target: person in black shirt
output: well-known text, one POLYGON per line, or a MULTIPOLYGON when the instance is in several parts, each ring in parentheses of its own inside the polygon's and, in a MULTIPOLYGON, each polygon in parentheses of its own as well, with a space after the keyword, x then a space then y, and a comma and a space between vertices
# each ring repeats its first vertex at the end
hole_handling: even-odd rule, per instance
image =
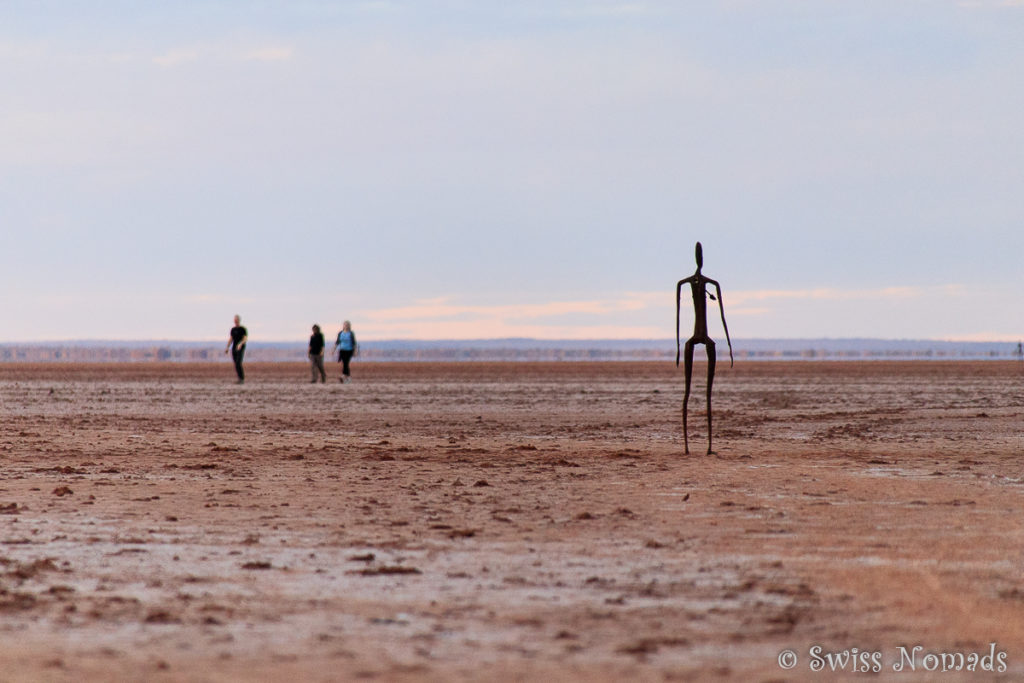
POLYGON ((244 383, 244 371, 242 366, 247 340, 247 332, 246 328, 240 325, 240 316, 234 315, 234 326, 230 331, 230 338, 224 353, 227 354, 230 350, 238 378, 237 384, 244 383))
POLYGON ((309 341, 308 355, 311 363, 312 378, 311 383, 316 383, 319 376, 321 384, 326 382, 326 375, 324 365, 324 359, 325 339, 318 324, 312 325, 312 334, 309 341))

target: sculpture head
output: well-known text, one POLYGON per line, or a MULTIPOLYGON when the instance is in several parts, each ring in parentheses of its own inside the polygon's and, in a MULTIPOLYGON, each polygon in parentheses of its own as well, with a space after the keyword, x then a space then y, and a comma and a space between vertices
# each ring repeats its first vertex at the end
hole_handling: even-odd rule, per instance
POLYGON ((702 268, 703 264, 702 247, 700 242, 698 241, 695 248, 695 257, 698 270, 702 268))

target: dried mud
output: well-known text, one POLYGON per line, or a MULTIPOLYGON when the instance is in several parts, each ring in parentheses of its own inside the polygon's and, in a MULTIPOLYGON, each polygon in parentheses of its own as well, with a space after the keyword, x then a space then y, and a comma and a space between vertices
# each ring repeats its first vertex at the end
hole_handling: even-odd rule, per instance
MULTIPOLYGON (((354 384, 311 385, 306 365, 249 364, 247 385, 235 386, 230 364, 0 365, 0 681, 669 680, 831 680, 809 670, 808 649, 882 651, 885 678, 928 680, 933 674, 894 675, 890 669, 897 645, 920 645, 933 652, 987 652, 992 642, 1008 653, 1006 680, 1024 678, 1024 595, 1021 461, 1024 372, 1018 364, 1001 362, 750 362, 720 369, 715 382, 715 455, 706 455, 702 380, 691 398, 691 456, 683 455, 679 413, 683 378, 671 363, 531 363, 356 364, 354 384), (781 670, 777 655, 789 647, 799 655, 796 669, 781 670)), ((942 680, 978 680, 979 675, 950 672, 942 680)))

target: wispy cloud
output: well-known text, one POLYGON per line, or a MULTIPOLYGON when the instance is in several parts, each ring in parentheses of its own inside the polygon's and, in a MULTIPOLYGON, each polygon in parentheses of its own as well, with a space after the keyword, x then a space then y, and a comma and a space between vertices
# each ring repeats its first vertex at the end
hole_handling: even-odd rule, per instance
POLYGON ((963 0, 957 3, 958 7, 969 9, 983 9, 993 7, 1024 7, 1024 0, 963 0))
POLYGON ((767 337, 819 336, 846 337, 922 338, 957 340, 1013 340, 1021 335, 1023 320, 1016 307, 1007 305, 1014 295, 1005 287, 988 285, 982 286, 951 283, 942 285, 863 288, 824 288, 781 290, 757 290, 726 292, 725 303, 731 326, 738 336, 767 337))
POLYGON ((389 0, 370 0, 372 1, 362 2, 355 5, 354 8, 357 11, 370 12, 391 11, 399 9, 397 3, 389 0))
POLYGON ((294 56, 294 49, 289 46, 275 45, 259 47, 249 47, 226 44, 218 44, 214 43, 209 45, 182 47, 171 49, 158 56, 152 58, 152 62, 164 68, 171 68, 202 60, 213 60, 221 62, 239 61, 244 62, 282 62, 291 60, 294 56))
POLYGON ((289 47, 264 47, 247 52, 242 55, 242 61, 252 61, 273 62, 290 60, 293 56, 293 49, 289 47))
POLYGON ((617 321, 618 316, 641 313, 656 306, 660 308, 668 303, 669 297, 664 292, 650 293, 626 293, 617 298, 496 305, 474 305, 458 303, 449 298, 421 300, 405 306, 359 311, 362 327, 371 337, 459 338, 533 337, 540 338, 627 338, 664 336, 664 330, 657 326, 617 321))
POLYGON ((197 60, 200 55, 199 50, 192 48, 178 48, 169 51, 158 57, 154 57, 152 61, 162 67, 174 67, 197 60))
POLYGON ((468 305, 455 303, 449 298, 421 300, 407 306, 392 308, 378 309, 367 313, 377 320, 384 321, 403 320, 412 321, 460 318, 508 318, 529 319, 546 318, 576 313, 607 315, 618 312, 642 310, 650 305, 652 296, 665 300, 665 293, 639 293, 625 295, 621 298, 602 300, 558 301, 535 304, 483 305, 468 305))
POLYGON ((791 318, 797 306, 829 309, 833 314, 843 317, 841 311, 845 311, 848 319, 855 315, 854 311, 861 312, 873 310, 880 312, 900 310, 910 312, 917 310, 931 309, 942 302, 962 301, 968 290, 964 285, 948 284, 935 286, 896 286, 873 288, 823 288, 767 290, 743 290, 725 293, 726 309, 730 317, 767 319, 773 317, 791 318))
MULTIPOLYGON (((406 305, 362 310, 354 314, 367 338, 469 339, 473 338, 528 337, 547 339, 628 338, 667 338, 674 335, 673 293, 669 291, 633 292, 602 298, 488 305, 468 304, 450 297, 419 300, 406 305)), ((907 336, 899 325, 906 319, 932 320, 930 326, 940 331, 948 320, 935 312, 960 309, 977 294, 961 284, 930 286, 896 286, 872 288, 825 288, 742 290, 724 292, 725 311, 736 336, 780 336, 764 330, 782 325, 790 334, 827 335, 827 328, 806 324, 798 328, 792 324, 797 311, 809 312, 813 320, 828 315, 850 322, 840 333, 852 336, 863 334, 907 336)), ((692 314, 687 300, 683 301, 683 333, 689 327, 692 314)), ((708 323, 718 326, 718 311, 709 311, 708 323)), ((977 338, 994 339, 997 333, 987 333, 977 338)), ((951 328, 945 335, 955 334, 951 328)))
POLYGON ((562 10, 562 14, 566 16, 608 16, 612 17, 628 15, 640 15, 648 13, 650 9, 645 3, 633 2, 613 2, 611 3, 601 3, 590 5, 586 7, 562 10))
POLYGON ((842 301, 861 301, 866 300, 887 301, 904 300, 960 294, 966 289, 961 285, 950 284, 938 286, 899 286, 859 289, 821 288, 782 290, 750 290, 738 291, 728 294, 728 300, 740 307, 753 302, 763 302, 795 300, 842 301))

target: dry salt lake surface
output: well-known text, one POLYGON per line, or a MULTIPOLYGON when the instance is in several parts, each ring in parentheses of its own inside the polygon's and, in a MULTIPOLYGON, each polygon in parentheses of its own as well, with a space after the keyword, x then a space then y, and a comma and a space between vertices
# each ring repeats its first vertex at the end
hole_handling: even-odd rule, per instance
POLYGON ((702 382, 690 399, 691 455, 683 456, 679 411, 683 374, 670 363, 356 363, 354 384, 309 385, 306 365, 249 364, 247 385, 235 386, 230 364, 0 364, 0 681, 671 680, 831 680, 838 661, 854 679, 878 660, 883 680, 1015 680, 1024 676, 1024 438, 1024 370, 1015 362, 875 362, 749 362, 719 367, 715 385, 715 455, 706 455, 702 382), (963 655, 965 670, 940 672, 957 654, 963 655), (852 659, 822 659, 855 649, 852 659))

